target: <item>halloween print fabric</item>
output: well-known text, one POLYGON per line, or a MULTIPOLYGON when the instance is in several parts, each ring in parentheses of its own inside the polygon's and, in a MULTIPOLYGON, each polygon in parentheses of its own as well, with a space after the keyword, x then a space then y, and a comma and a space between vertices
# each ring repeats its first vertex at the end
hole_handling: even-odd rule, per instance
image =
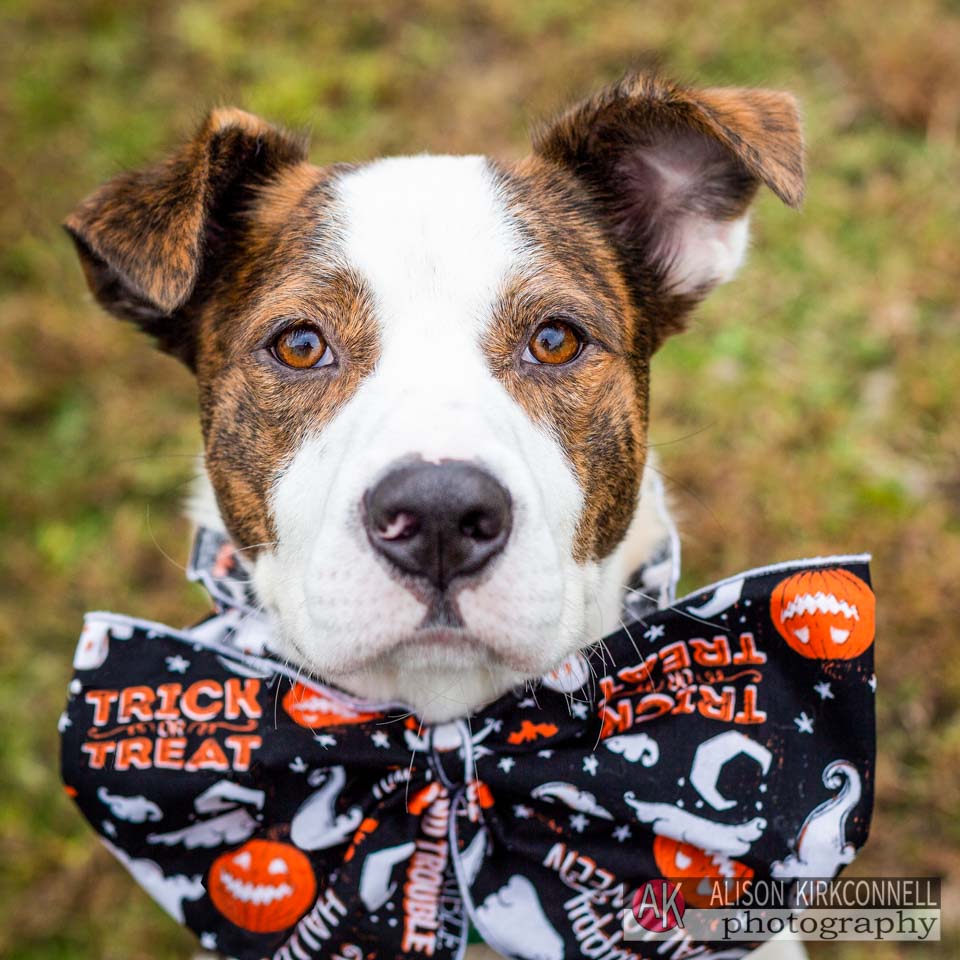
MULTIPOLYGON (((470 924, 497 952, 522 960, 711 956, 684 939, 665 943, 623 941, 622 918, 638 885, 655 877, 830 877, 848 864, 867 837, 874 778, 873 598, 865 556, 819 559, 753 570, 656 609, 664 600, 650 575, 635 578, 631 623, 596 647, 572 657, 534 689, 510 693, 468 719, 426 727, 399 705, 362 703, 337 690, 300 678, 269 654, 269 624, 259 613, 228 546, 209 533, 193 557, 217 602, 219 613, 187 631, 107 613, 88 614, 79 643, 67 709, 61 719, 63 779, 67 790, 107 846, 170 915, 194 931, 205 948, 244 960, 456 958, 463 954, 470 924)), ((676 565, 665 555, 658 581, 668 595, 676 565)), ((694 880, 683 891, 688 904, 700 905, 694 880)))

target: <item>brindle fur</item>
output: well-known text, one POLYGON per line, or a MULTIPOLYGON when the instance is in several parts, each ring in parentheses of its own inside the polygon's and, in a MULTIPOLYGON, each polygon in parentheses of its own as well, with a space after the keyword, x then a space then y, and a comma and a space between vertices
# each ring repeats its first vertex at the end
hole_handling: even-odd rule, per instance
MULTIPOLYGON (((650 357, 665 336, 677 330, 707 289, 679 293, 667 283, 671 218, 692 213, 723 221, 742 216, 761 182, 794 207, 803 199, 803 153, 796 104, 787 94, 749 90, 690 91, 651 74, 628 77, 572 108, 536 134, 533 155, 515 164, 491 165, 519 231, 536 251, 535 268, 503 290, 483 345, 492 371, 529 415, 558 436, 586 497, 575 546, 577 562, 606 557, 622 540, 633 515, 646 454, 650 357), (538 322, 561 314, 585 328, 594 341, 575 362, 558 368, 524 366, 518 358, 538 322), (679 198, 663 191, 645 151, 669 141, 703 152, 703 177, 679 198)), ((119 177, 92 195, 67 219, 93 293, 108 311, 135 322, 196 371, 208 469, 229 531, 239 544, 252 549, 275 538, 268 502, 271 486, 307 434, 324 427, 375 367, 379 350, 375 310, 363 282, 336 258, 337 225, 331 187, 344 168, 309 165, 303 142, 240 110, 214 110, 190 142, 159 166, 119 177), (262 348, 279 321, 295 316, 319 322, 337 357, 336 369, 296 375, 272 363, 262 348)))

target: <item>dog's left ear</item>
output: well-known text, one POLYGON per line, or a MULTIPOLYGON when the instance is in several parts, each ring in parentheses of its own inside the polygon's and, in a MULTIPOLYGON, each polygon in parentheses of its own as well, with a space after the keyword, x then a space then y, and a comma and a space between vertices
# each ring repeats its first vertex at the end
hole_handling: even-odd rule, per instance
POLYGON ((620 256, 638 303, 652 325, 651 346, 655 348, 665 336, 682 328, 688 311, 716 285, 730 279, 742 261, 747 247, 747 209, 760 184, 765 184, 786 204, 797 208, 803 199, 804 177, 803 144, 797 103, 791 95, 774 91, 742 89, 690 90, 650 74, 629 76, 567 111, 535 135, 534 148, 539 157, 563 167, 586 187, 607 234, 620 256))

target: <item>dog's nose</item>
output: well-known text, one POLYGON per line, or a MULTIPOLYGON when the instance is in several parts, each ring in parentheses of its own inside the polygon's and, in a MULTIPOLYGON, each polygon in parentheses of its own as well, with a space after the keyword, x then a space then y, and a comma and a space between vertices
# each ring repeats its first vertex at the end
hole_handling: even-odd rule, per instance
POLYGON ((369 539, 374 548, 404 572, 422 578, 442 590, 456 577, 477 572, 504 547, 510 532, 512 520, 511 499, 506 489, 488 472, 467 462, 444 461, 435 464, 422 462, 401 466, 388 473, 364 495, 365 523, 369 539))

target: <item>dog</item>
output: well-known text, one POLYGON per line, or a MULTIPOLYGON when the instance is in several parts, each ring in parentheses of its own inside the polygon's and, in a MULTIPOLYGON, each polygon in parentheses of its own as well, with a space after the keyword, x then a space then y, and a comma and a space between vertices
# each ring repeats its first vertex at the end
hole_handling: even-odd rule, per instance
POLYGON ((664 535, 666 523, 655 498, 647 440, 651 357, 714 287, 731 279, 747 253, 750 204, 762 184, 795 208, 804 190, 803 144, 797 102, 787 93, 746 89, 691 89, 653 74, 632 74, 568 109, 536 132, 530 155, 510 163, 479 156, 411 156, 318 167, 309 163, 304 141, 238 109, 215 109, 190 141, 157 166, 116 177, 80 205, 65 222, 96 300, 111 314, 136 324, 196 373, 206 468, 193 505, 194 520, 227 531, 252 575, 255 593, 276 625, 275 652, 304 671, 362 697, 403 702, 428 723, 456 718, 539 676, 617 627, 625 584, 664 535))

